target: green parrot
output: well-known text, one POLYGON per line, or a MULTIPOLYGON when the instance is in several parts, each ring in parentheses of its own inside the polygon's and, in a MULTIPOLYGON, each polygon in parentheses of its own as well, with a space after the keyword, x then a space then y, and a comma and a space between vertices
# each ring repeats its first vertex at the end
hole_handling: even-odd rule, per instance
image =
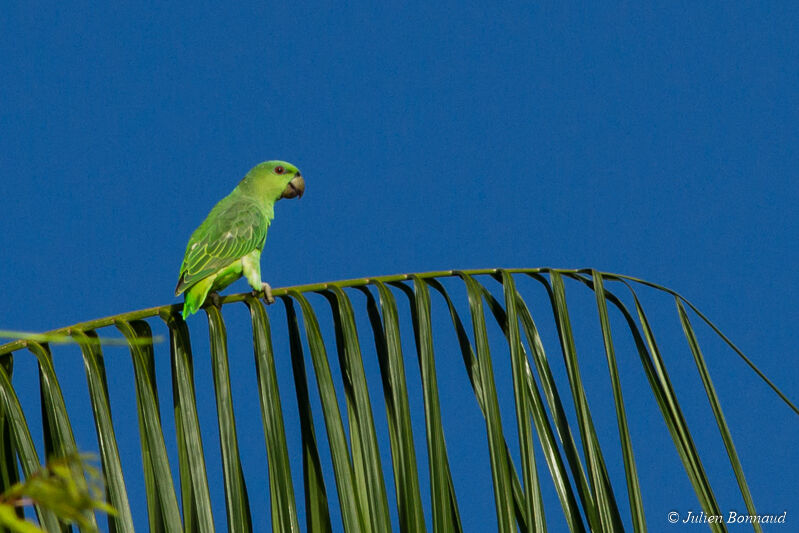
POLYGON ((209 295, 218 303, 217 291, 223 289, 243 275, 256 294, 262 293, 269 304, 274 301, 270 286, 261 280, 260 267, 260 255, 265 243, 268 227, 274 216, 274 203, 282 198, 302 197, 305 189, 305 182, 299 170, 292 164, 282 161, 266 161, 251 169, 231 193, 216 204, 202 223, 192 234, 188 243, 175 292, 176 297, 185 291, 185 299, 182 315, 184 319, 197 311, 209 295))

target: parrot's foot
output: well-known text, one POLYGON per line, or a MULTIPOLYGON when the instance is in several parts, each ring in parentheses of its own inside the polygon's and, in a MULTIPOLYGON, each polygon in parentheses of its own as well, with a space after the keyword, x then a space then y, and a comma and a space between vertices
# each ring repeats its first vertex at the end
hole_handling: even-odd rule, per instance
POLYGON ((253 290, 252 295, 256 297, 261 297, 262 295, 267 304, 272 304, 276 301, 272 294, 271 287, 268 283, 262 281, 261 291, 257 291, 253 290))
POLYGON ((207 301, 219 309, 221 309, 221 298, 218 292, 214 291, 208 293, 207 297, 207 301))

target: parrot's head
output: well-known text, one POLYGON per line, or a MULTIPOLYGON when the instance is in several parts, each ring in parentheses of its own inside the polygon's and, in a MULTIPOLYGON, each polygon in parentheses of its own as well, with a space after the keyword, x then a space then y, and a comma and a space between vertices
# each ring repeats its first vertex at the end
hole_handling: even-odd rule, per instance
POLYGON ((250 170, 245 178, 257 182, 257 187, 266 194, 269 199, 276 201, 282 198, 289 198, 301 197, 305 190, 305 182, 299 170, 293 164, 283 161, 268 161, 260 164, 250 170))

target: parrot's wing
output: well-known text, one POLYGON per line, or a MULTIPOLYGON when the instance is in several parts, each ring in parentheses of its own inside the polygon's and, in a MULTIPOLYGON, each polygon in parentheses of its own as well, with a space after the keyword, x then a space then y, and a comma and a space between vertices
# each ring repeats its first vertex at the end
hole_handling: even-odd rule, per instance
POLYGON ((268 221, 260 207, 254 202, 237 200, 218 204, 192 235, 187 247, 175 293, 179 295, 190 286, 204 278, 222 269, 256 249, 260 249, 265 241, 268 225, 268 221))

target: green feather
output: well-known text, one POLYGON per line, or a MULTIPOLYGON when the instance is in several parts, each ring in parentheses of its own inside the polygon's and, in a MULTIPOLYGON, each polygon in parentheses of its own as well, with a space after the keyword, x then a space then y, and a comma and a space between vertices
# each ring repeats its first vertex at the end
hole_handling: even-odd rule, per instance
POLYGON ((255 249, 262 249, 267 233, 267 229, 271 219, 265 209, 259 206, 251 199, 243 197, 235 191, 215 206, 206 219, 191 236, 180 272, 180 276, 176 290, 176 295, 201 280, 227 267, 255 249))

